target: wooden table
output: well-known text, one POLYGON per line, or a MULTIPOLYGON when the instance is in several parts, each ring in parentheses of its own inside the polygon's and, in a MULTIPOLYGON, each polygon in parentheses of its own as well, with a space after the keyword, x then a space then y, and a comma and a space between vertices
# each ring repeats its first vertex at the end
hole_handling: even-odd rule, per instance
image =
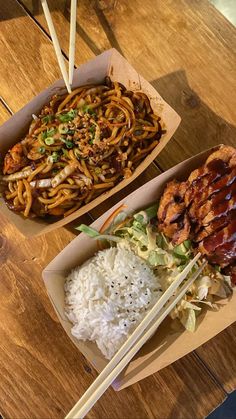
MULTIPOLYGON (((118 49, 145 78, 149 80, 182 117, 182 123, 171 142, 145 173, 126 189, 84 218, 87 223, 136 187, 147 181, 161 171, 200 151, 218 143, 236 144, 236 29, 205 0, 129 0, 114 0, 92 1, 80 0, 78 8, 76 66, 112 46, 118 49)), ((75 233, 67 227, 38 238, 26 239, 5 219, 0 218, 0 251, 1 272, 0 277, 0 409, 5 418, 23 419, 30 418, 62 418, 79 398, 96 377, 96 373, 69 340, 59 324, 45 291, 41 277, 41 271, 50 260, 73 239, 75 233)), ((118 393, 109 389, 87 416, 90 418, 202 418, 224 400, 227 393, 236 388, 236 324, 181 360, 140 382, 118 393)), ((0 65, 1 87, 0 118, 2 122, 60 76, 52 45, 39 0, 0 0, 0 65)), ((61 0, 48 1, 64 53, 68 56, 69 22, 69 1, 61 0)))

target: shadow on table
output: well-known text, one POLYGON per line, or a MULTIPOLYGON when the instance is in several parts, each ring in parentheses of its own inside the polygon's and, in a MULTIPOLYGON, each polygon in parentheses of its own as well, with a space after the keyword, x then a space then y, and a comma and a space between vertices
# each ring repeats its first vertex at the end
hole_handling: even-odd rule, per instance
MULTIPOLYGON (((116 0, 111 0, 107 7, 105 6, 97 0, 93 0, 87 3, 88 14, 95 14, 97 18, 102 30, 105 34, 109 42, 110 46, 116 48, 120 53, 124 55, 120 45, 105 14, 105 10, 114 11, 116 0)), ((19 2, 22 6, 22 8, 18 7, 13 9, 14 11, 9 8, 5 9, 3 14, 0 18, 0 20, 8 20, 19 17, 27 13, 28 13, 36 19, 38 16, 43 14, 43 12, 41 4, 41 0, 31 0, 31 2, 27 2, 23 0, 19 0, 19 2)), ((83 40, 88 46, 95 55, 99 55, 102 51, 96 44, 96 39, 93 40, 90 35, 86 32, 86 28, 81 25, 77 18, 76 28, 76 32, 83 40)), ((48 2, 50 12, 58 11, 65 17, 68 22, 70 22, 70 8, 71 0, 58 1, 53 0, 48 2)))
MULTIPOLYGON (((116 48, 120 53, 124 55, 124 54, 107 18, 102 7, 101 6, 98 0, 94 0, 87 4, 91 8, 90 12, 96 15, 100 25, 108 40, 110 44, 110 47, 116 48)), ((93 40, 86 31, 80 24, 77 18, 76 29, 77 33, 84 41, 93 52, 96 55, 100 54, 103 51, 96 46, 96 40, 93 40)), ((65 18, 70 22, 70 0, 66 0, 63 13, 65 18)), ((113 10, 115 2, 114 0, 110 2, 110 7, 109 5, 110 10, 113 10)))
POLYGON ((223 143, 234 146, 236 145, 236 127, 229 123, 218 115, 209 107, 204 103, 194 90, 192 90, 188 82, 187 76, 185 70, 179 70, 157 79, 150 82, 160 94, 176 111, 180 115, 182 119, 181 123, 172 140, 167 145, 163 151, 159 160, 161 168, 165 170, 183 160, 183 156, 187 158, 215 145, 223 143), (175 153, 172 152, 174 140, 178 145, 173 148, 175 153), (164 159, 167 162, 165 166, 164 159))

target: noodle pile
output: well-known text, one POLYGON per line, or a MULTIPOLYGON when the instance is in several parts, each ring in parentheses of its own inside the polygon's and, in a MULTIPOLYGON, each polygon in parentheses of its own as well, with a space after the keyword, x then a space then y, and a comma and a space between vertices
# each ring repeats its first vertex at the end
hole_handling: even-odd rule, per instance
POLYGON ((128 91, 118 82, 111 82, 109 78, 104 85, 90 86, 83 86, 76 89, 70 94, 65 96, 54 96, 48 105, 44 106, 39 116, 33 115, 33 121, 25 138, 15 145, 5 156, 1 181, 4 185, 4 198, 9 208, 26 216, 44 216, 48 214, 56 216, 67 216, 105 191, 111 188, 124 178, 128 178, 144 158, 156 147, 163 133, 159 117, 153 113, 149 100, 144 93, 128 91))

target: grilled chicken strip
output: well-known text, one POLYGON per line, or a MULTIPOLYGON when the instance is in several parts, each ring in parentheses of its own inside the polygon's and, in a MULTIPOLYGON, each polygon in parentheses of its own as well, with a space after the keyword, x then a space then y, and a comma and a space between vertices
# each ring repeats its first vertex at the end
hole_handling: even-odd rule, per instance
POLYGON ((236 241, 234 240, 231 241, 223 244, 217 247, 214 252, 213 255, 210 255, 209 259, 212 263, 220 265, 223 268, 236 261, 236 241))
POLYGON ((217 210, 219 204, 223 204, 226 202, 224 201, 229 201, 236 192, 236 182, 233 183, 233 184, 223 189, 216 194, 211 199, 207 201, 196 211, 195 216, 201 224, 201 219, 205 218, 209 212, 213 209, 213 211, 217 210))
POLYGON ((234 276, 236 285, 236 149, 229 146, 223 146, 209 156, 205 164, 192 172, 186 182, 178 182, 175 180, 169 183, 166 188, 161 199, 158 214, 159 228, 165 235, 171 239, 173 244, 179 244, 190 237, 196 244, 199 250, 211 263, 220 265, 224 269, 234 266, 234 269, 229 272, 234 276))
POLYGON ((187 182, 181 182, 173 181, 168 183, 160 201, 158 212, 159 228, 167 237, 172 238, 173 243, 178 244, 187 239, 189 235, 190 229, 190 225, 188 217, 185 213, 185 209, 184 196, 186 192, 187 186, 187 182))
POLYGON ((201 224, 204 226, 208 225, 211 222, 215 219, 222 216, 227 215, 228 212, 236 208, 236 193, 235 191, 232 195, 230 200, 227 200, 221 203, 216 207, 209 212, 202 220, 201 224))
POLYGON ((194 242, 198 242, 202 241, 205 237, 207 237, 221 229, 228 225, 229 223, 235 219, 236 219, 236 209, 234 209, 226 213, 228 214, 218 218, 217 218, 210 223, 210 224, 206 226, 194 237, 194 242))
POLYGON ((231 222, 225 227, 219 231, 209 236, 202 241, 199 245, 199 249, 202 253, 206 255, 210 255, 214 253, 217 248, 217 247, 232 241, 236 241, 236 219, 235 219, 231 222))
POLYGON ((234 168, 230 173, 225 175, 215 182, 214 183, 210 183, 207 187, 200 191, 195 194, 194 201, 191 206, 190 205, 189 212, 190 218, 194 219, 196 217, 196 213, 197 209, 201 206, 209 199, 215 194, 219 192, 224 188, 230 185, 236 181, 236 168, 234 168))

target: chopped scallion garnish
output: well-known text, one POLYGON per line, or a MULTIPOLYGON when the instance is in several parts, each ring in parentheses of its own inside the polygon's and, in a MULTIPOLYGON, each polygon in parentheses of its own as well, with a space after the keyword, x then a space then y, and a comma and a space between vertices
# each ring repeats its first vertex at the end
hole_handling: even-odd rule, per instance
POLYGON ((57 115, 57 118, 62 122, 68 122, 74 119, 77 113, 77 111, 73 109, 69 111, 69 112, 62 114, 57 115))
POLYGON ((61 137, 61 142, 62 140, 68 149, 69 149, 73 148, 74 144, 72 141, 62 138, 61 137))
POLYGON ((51 145, 55 143, 53 142, 55 142, 53 137, 47 137, 45 140, 45 144, 47 145, 51 145))
POLYGON ((53 115, 46 115, 46 116, 42 118, 42 122, 46 124, 49 122, 51 122, 53 119, 53 115))
POLYGON ((59 156, 57 152, 53 152, 51 156, 53 162, 57 162, 59 158, 59 156))

